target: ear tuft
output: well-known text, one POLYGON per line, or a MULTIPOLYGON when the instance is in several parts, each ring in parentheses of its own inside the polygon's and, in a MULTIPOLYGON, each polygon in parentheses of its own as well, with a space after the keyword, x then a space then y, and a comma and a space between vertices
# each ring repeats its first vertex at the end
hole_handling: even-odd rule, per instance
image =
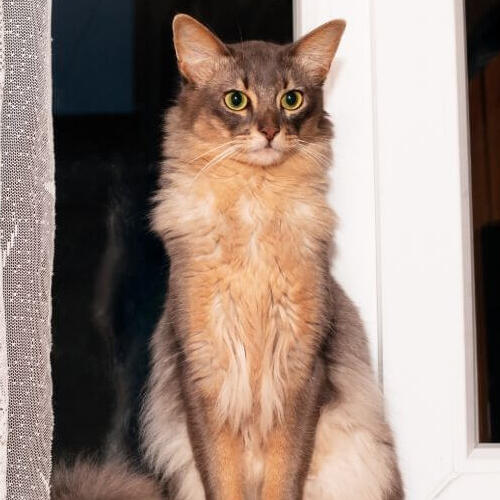
POLYGON ((324 81, 328 73, 347 23, 343 20, 333 20, 322 25, 307 34, 292 45, 292 54, 299 62, 306 71, 308 71, 313 78, 318 84, 324 81))
POLYGON ((210 79, 217 66, 217 62, 221 57, 229 55, 227 47, 220 41, 218 37, 202 24, 190 16, 185 14, 179 14, 174 17, 172 26, 175 49, 180 72, 189 80, 196 83, 205 83, 210 79))

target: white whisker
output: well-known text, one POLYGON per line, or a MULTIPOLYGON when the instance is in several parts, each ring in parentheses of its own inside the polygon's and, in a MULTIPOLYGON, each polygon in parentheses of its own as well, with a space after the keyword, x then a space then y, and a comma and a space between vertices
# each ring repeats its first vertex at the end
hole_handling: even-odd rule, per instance
POLYGON ((326 155, 318 150, 312 148, 315 144, 301 139, 297 139, 297 143, 295 147, 299 154, 301 154, 305 157, 314 162, 317 166, 322 167, 328 167, 330 163, 330 158, 326 155))
POLYGON ((313 147, 317 145, 320 146, 320 144, 312 143, 305 141, 301 139, 298 139, 298 141, 303 147, 316 156, 326 162, 330 162, 330 160, 329 156, 328 156, 322 152, 313 147))
POLYGON ((312 155, 310 151, 303 147, 298 147, 295 149, 299 152, 297 153, 302 155, 309 160, 313 162, 319 167, 321 168, 327 166, 326 162, 323 161, 319 159, 312 155))
POLYGON ((236 143, 237 141, 233 139, 208 150, 194 158, 188 161, 188 163, 192 163, 201 158, 224 147, 232 145, 236 143))
POLYGON ((210 168, 216 165, 222 161, 228 158, 234 154, 239 150, 239 146, 231 146, 217 155, 204 166, 196 175, 193 180, 191 186, 195 183, 198 178, 210 168))

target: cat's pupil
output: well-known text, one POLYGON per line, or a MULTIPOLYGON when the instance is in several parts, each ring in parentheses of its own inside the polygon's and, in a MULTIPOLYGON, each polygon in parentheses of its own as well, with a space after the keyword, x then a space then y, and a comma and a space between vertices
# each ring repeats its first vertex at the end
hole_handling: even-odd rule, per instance
POLYGON ((286 94, 285 99, 287 105, 290 106, 294 106, 297 102, 297 96, 295 92, 290 92, 286 94))
POLYGON ((231 102, 233 106, 238 107, 242 104, 243 98, 242 94, 239 92, 234 92, 231 96, 231 102))

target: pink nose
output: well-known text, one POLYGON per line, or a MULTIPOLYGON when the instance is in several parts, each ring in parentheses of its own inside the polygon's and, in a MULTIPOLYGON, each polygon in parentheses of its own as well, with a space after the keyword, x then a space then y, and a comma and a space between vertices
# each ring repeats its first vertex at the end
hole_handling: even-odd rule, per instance
POLYGON ((276 127, 272 126, 265 126, 260 129, 260 131, 270 142, 274 138, 279 131, 280 129, 276 127))

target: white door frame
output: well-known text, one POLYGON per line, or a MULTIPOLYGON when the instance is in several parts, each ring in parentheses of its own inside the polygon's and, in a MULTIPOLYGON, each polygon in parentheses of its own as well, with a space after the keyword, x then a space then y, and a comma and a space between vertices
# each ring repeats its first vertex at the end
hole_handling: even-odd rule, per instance
POLYGON ((365 321, 387 400, 388 414, 395 431, 408 499, 492 500, 500 498, 500 445, 478 445, 476 369, 468 138, 463 0, 421 0, 414 2, 396 0, 295 0, 295 31, 296 37, 331 18, 346 18, 347 29, 326 88, 327 105, 336 125, 332 202, 341 221, 336 238, 338 249, 333 271, 360 308, 365 321))

